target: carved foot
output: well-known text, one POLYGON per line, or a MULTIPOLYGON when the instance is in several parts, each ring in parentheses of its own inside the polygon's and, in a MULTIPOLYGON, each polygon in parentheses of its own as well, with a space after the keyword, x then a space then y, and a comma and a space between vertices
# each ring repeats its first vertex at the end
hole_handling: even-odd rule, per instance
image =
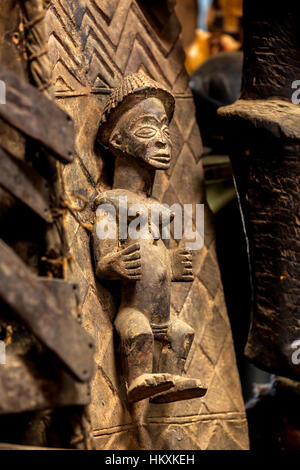
POLYGON ((161 393, 150 399, 150 402, 158 404, 178 401, 190 399, 204 396, 208 390, 203 386, 199 380, 190 378, 186 378, 179 376, 173 376, 174 386, 167 391, 161 393))
POLYGON ((158 394, 167 390, 174 386, 173 377, 169 374, 165 373, 157 374, 144 374, 135 379, 132 383, 128 390, 128 400, 130 403, 139 401, 150 397, 151 396, 158 394))

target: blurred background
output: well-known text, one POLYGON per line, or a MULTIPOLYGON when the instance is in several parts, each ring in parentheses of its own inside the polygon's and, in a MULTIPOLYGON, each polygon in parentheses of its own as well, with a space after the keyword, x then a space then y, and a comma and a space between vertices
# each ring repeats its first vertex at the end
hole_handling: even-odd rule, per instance
POLYGON ((182 39, 186 55, 185 65, 190 77, 190 84, 194 97, 198 124, 200 128, 204 149, 202 157, 205 176, 207 199, 209 205, 215 216, 217 235, 217 248, 229 317, 231 322, 235 348, 245 402, 252 400, 261 384, 269 383, 271 378, 269 374, 253 366, 243 355, 251 320, 251 294, 247 247, 228 152, 221 121, 216 113, 219 107, 231 104, 239 98, 241 84, 243 60, 242 46, 243 42, 242 11, 242 0, 178 0, 176 7, 177 14, 182 27, 182 39))

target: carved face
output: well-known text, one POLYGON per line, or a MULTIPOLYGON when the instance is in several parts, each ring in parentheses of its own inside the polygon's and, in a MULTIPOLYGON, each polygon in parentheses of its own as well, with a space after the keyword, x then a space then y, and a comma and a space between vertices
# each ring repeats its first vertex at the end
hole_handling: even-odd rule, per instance
POLYGON ((158 169, 168 169, 170 165, 171 155, 171 145, 169 129, 168 127, 169 123, 164 106, 160 100, 156 98, 148 98, 137 104, 125 114, 122 117, 118 122, 112 134, 110 141, 111 148, 123 152, 125 155, 132 156, 151 167, 158 169))

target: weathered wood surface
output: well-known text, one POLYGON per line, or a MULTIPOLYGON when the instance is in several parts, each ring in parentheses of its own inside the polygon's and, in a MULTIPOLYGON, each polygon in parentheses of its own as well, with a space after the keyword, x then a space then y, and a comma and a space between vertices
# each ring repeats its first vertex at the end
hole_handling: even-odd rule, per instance
POLYGON ((188 87, 188 77, 184 68, 184 55, 179 37, 179 27, 170 2, 159 2, 160 12, 157 19, 157 4, 127 0, 63 1, 54 0, 49 11, 49 51, 53 66, 52 76, 57 100, 74 120, 77 133, 76 155, 73 163, 65 167, 62 174, 66 192, 71 200, 76 201, 76 193, 89 201, 81 211, 66 215, 65 222, 68 243, 73 259, 69 264, 70 279, 79 284, 84 326, 93 336, 97 346, 97 372, 92 385, 92 402, 90 408, 97 449, 133 449, 144 447, 159 449, 243 449, 248 447, 247 425, 234 354, 229 321, 227 316, 215 247, 215 236, 210 212, 206 211, 205 247, 193 256, 195 276, 194 283, 176 283, 172 289, 171 304, 171 315, 185 321, 195 329, 196 338, 185 366, 184 375, 197 378, 207 385, 208 391, 204 398, 168 404, 145 404, 134 416, 132 408, 128 406, 122 384, 119 356, 115 356, 115 334, 113 322, 116 311, 115 293, 109 284, 96 283, 90 248, 90 233, 81 223, 93 223, 93 200, 104 191, 111 189, 111 161, 101 154, 95 143, 102 111, 108 94, 124 75, 142 70, 172 91, 176 100, 175 115, 170 130, 174 143, 170 169, 157 175, 153 192, 160 201, 170 204, 175 202, 194 203, 204 202, 203 172, 201 160, 201 140, 195 119, 192 95, 188 87))
POLYGON ((63 162, 68 163, 73 160, 74 150, 74 132, 72 119, 54 103, 37 90, 35 87, 29 84, 8 69, 0 65, 0 78, 6 85, 6 104, 0 107, 0 117, 15 128, 36 141, 49 150, 55 156, 63 162))
POLYGON ((34 276, 21 260, 4 242, 0 240, 0 297, 16 314, 45 346, 53 352, 56 356, 78 380, 85 382, 91 380, 93 373, 93 345, 92 340, 89 336, 80 326, 70 313, 64 311, 59 307, 56 299, 40 279, 34 276))
POLYGON ((284 140, 288 140, 296 142, 300 137, 300 131, 298 123, 300 116, 300 107, 290 102, 281 100, 277 98, 265 100, 257 99, 253 100, 247 99, 241 99, 233 104, 220 109, 219 114, 234 120, 238 114, 238 117, 246 121, 248 120, 252 122, 254 127, 259 128, 263 128, 271 134, 275 138, 284 140))
MULTIPOLYGON (((49 355, 43 356, 41 353, 38 360, 33 360, 29 357, 21 357, 17 355, 9 354, 5 366, 1 365, 0 386, 0 415, 14 414, 47 409, 58 407, 80 405, 88 405, 90 401, 90 394, 88 384, 74 381, 73 377, 63 369, 59 369, 54 361, 49 360, 49 355), (43 368, 42 374, 39 365, 42 362, 43 368)), ((2 430, 2 435, 5 434, 2 430)))
POLYGON ((292 103, 292 81, 298 79, 300 70, 299 49, 300 45, 298 23, 300 9, 298 3, 289 0, 281 4, 276 3, 270 8, 258 1, 246 0, 244 7, 245 56, 241 99, 234 104, 219 111, 228 121, 228 133, 232 148, 231 157, 239 194, 249 243, 253 290, 253 320, 246 350, 247 356, 260 367, 283 376, 299 380, 300 374, 299 365, 293 360, 300 334, 300 248, 299 215, 300 206, 299 177, 300 173, 299 106, 292 103))
MULTIPOLYGON (((22 259, 20 270, 13 273, 14 279, 9 279, 9 272, 15 267, 13 250, 4 264, 5 282, 2 286, 0 330, 6 345, 6 365, 0 368, 1 419, 0 432, 0 441, 22 444, 91 448, 89 422, 85 406, 90 400, 89 384, 85 381, 93 367, 87 335, 80 328, 80 306, 72 283, 32 276, 46 273, 41 256, 50 257, 53 269, 47 274, 62 276, 62 265, 66 266, 62 220, 62 192, 59 182, 59 159, 65 163, 72 161, 74 150, 74 130, 72 120, 45 96, 51 97, 50 63, 47 54, 47 38, 45 34, 45 17, 50 0, 0 1, 0 59, 2 78, 6 82, 7 104, 2 106, 0 120, 1 148, 15 157, 13 170, 21 170, 14 180, 2 181, 6 189, 0 188, 0 216, 1 236, 22 259), (48 198, 46 192, 50 193, 51 205, 55 212, 53 223, 46 224, 34 212, 42 210, 43 200, 48 198), (61 344, 66 338, 57 338, 59 323, 68 332, 70 343, 61 344), (52 315, 47 325, 43 325, 43 309, 49 302, 52 315), (49 185, 49 191, 43 191, 44 180, 36 175, 36 171, 44 175, 49 185), (34 210, 29 210, 6 190, 12 192, 34 210), (36 184, 35 190, 28 194, 24 193, 32 183, 36 184), (84 345, 80 353, 87 357, 79 357, 77 340, 84 345), (33 322, 37 337, 27 325, 33 322), (27 170, 25 161, 37 171, 27 170), (44 343, 43 333, 49 335, 45 341, 49 348, 44 343), (35 312, 31 307, 36 300, 35 312), (82 373, 86 364, 87 374, 82 373), (66 315, 68 319, 57 318, 66 315), (39 300, 35 294, 42 295, 39 300), (40 199, 37 193, 40 189, 40 199), (57 355, 54 350, 57 346, 57 355)), ((47 206, 47 219, 49 223, 51 215, 47 206)), ((1 176, 5 177, 3 170, 1 176)))
POLYGON ((50 198, 49 185, 46 180, 39 175, 35 170, 26 163, 21 160, 16 158, 7 152, 0 146, 1 169, 0 174, 0 185, 9 192, 33 210, 42 218, 49 223, 53 221, 50 205, 50 198))
POLYGON ((259 2, 259 0, 244 0, 244 9, 243 25, 244 33, 244 66, 241 95, 241 99, 269 99, 275 97, 291 102, 292 91, 291 85, 294 80, 299 80, 300 72, 299 50, 300 44, 298 23, 300 12, 300 4, 291 0, 287 0, 283 3, 274 2, 271 9, 267 2, 259 2))

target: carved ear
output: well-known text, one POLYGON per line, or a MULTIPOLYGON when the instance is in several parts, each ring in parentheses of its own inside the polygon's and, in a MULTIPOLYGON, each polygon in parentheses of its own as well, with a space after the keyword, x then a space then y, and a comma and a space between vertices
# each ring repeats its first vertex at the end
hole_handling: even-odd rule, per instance
POLYGON ((122 147, 122 142, 121 135, 119 131, 115 131, 111 136, 109 142, 113 147, 117 149, 121 149, 122 147))

